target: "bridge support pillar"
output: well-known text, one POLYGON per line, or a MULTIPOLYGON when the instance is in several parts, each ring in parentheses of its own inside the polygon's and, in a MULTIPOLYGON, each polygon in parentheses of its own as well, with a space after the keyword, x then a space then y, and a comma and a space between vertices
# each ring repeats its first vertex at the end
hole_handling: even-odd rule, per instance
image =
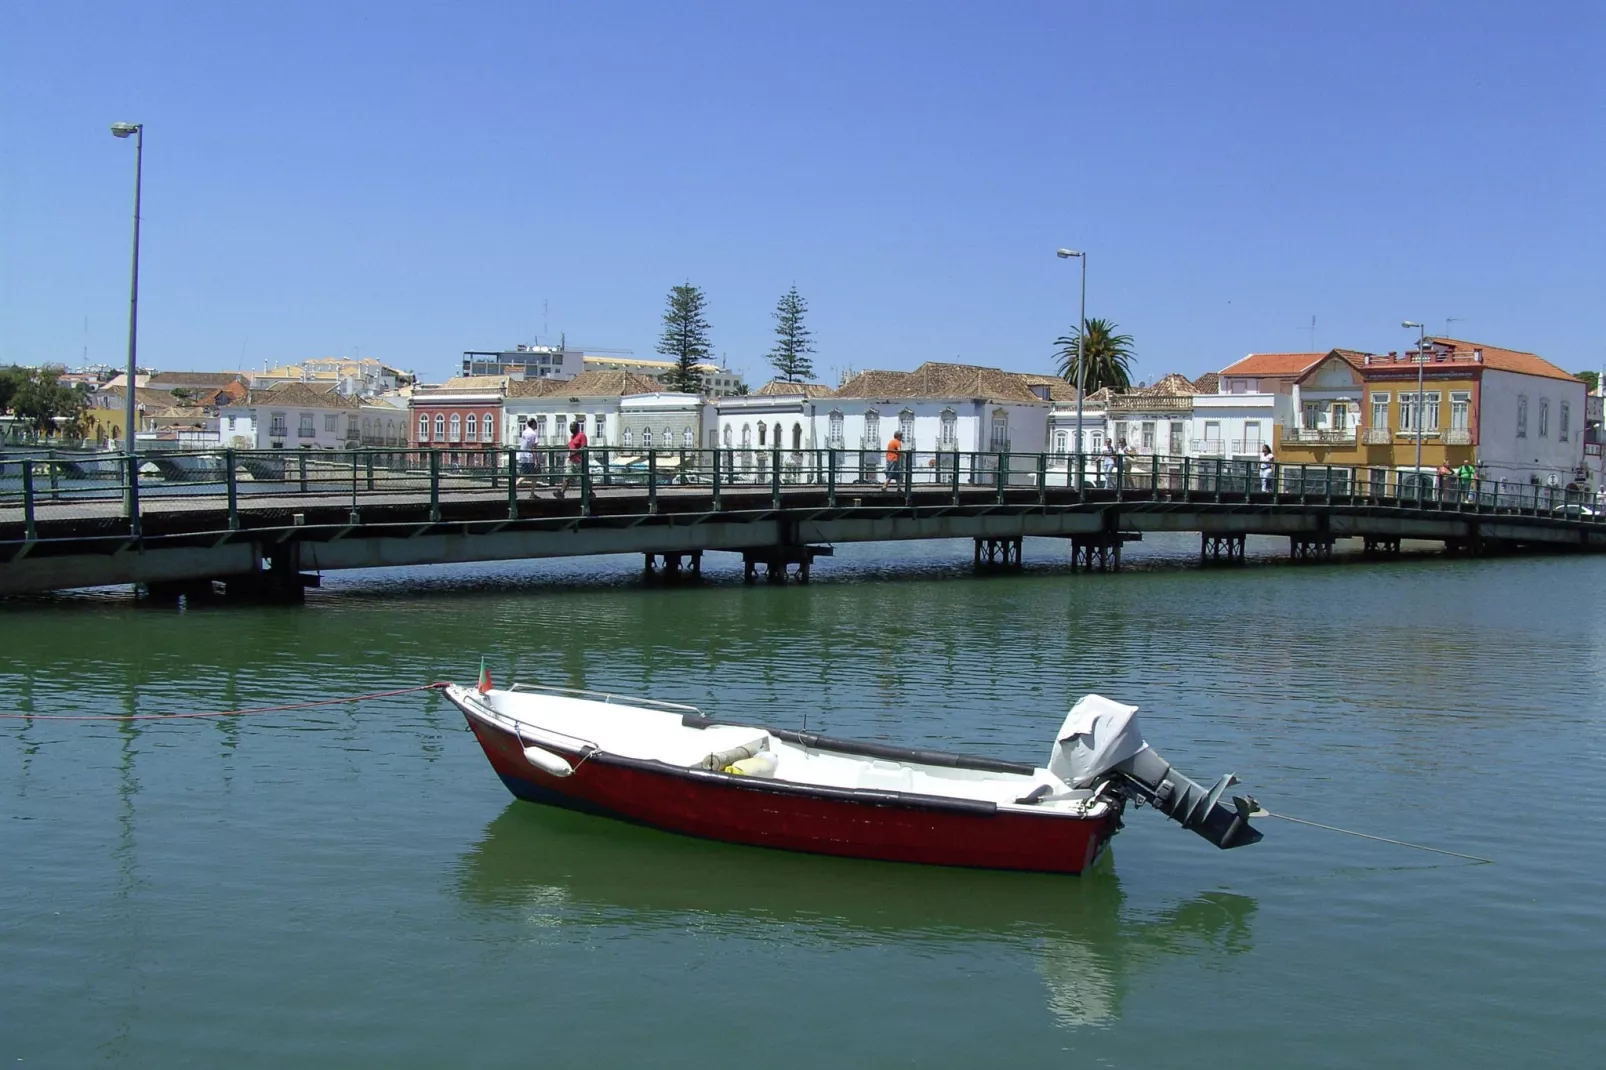
POLYGON ((1019 570, 1022 566, 1022 553, 1023 537, 1016 536, 1001 538, 974 538, 973 564, 976 569, 1000 570, 1005 569, 1019 570))
POLYGON ((304 599, 305 589, 322 586, 320 576, 300 571, 300 543, 290 542, 275 546, 267 551, 267 567, 245 575, 226 578, 224 582, 225 596, 230 599, 241 599, 251 601, 301 603, 304 599))
POLYGON ((1334 540, 1333 536, 1326 534, 1290 536, 1290 551, 1292 559, 1296 561, 1331 561, 1333 556, 1334 540))
POLYGON ((1380 537, 1366 536, 1363 541, 1363 554, 1368 557, 1385 557, 1398 556, 1400 552, 1400 544, 1401 540, 1397 537, 1380 537))
POLYGON ((204 599, 210 599, 215 595, 213 581, 209 579, 154 582, 140 585, 137 595, 139 601, 152 605, 174 606, 183 598, 188 605, 204 599))
POLYGON ((784 584, 790 574, 795 576, 799 583, 809 583, 812 562, 814 558, 834 556, 834 549, 828 546, 782 545, 743 550, 743 581, 750 584, 756 582, 761 566, 767 582, 774 584, 784 584), (790 572, 794 565, 797 571, 790 572))
POLYGON ((1445 553, 1449 556, 1462 556, 1466 557, 1484 556, 1494 551, 1494 546, 1477 536, 1462 538, 1445 539, 1445 553))
POLYGON ((1205 533, 1201 535, 1201 565, 1222 564, 1242 564, 1245 559, 1245 536, 1241 534, 1220 535, 1205 533))
POLYGON ((702 550, 685 552, 644 552, 644 578, 650 582, 655 581, 670 583, 686 580, 695 581, 701 578, 702 550))

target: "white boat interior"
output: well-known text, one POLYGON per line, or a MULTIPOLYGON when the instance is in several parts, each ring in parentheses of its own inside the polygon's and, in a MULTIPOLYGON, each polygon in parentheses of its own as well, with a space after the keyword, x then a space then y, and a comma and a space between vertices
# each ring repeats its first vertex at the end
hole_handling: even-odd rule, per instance
POLYGON ((929 764, 912 755, 908 759, 847 753, 781 738, 763 727, 718 723, 695 726, 684 723, 685 717, 705 718, 695 707, 534 685, 516 685, 486 692, 456 687, 449 689, 459 705, 516 732, 533 762, 561 776, 571 762, 542 748, 553 748, 573 753, 588 746, 607 754, 677 766, 767 777, 791 783, 837 789, 885 791, 992 803, 1003 809, 1081 817, 1099 817, 1120 800, 1106 796, 1097 784, 1078 788, 1045 767, 1022 773, 929 764))

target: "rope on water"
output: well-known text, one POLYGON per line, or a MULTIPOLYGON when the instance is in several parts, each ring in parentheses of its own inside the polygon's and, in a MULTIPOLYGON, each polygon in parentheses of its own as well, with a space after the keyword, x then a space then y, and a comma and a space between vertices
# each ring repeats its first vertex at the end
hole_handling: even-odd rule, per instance
POLYGON ((1493 864, 1493 860, 1481 857, 1359 832, 1268 811, 1263 808, 1249 816, 1254 817, 1270 817, 1370 840, 1441 854, 1485 864, 1493 864))
POLYGON ((387 691, 272 706, 213 711, 142 714, 61 715, 1 712, 0 719, 54 721, 131 721, 192 719, 246 716, 282 712, 379 699, 444 688, 451 685, 443 681, 429 684, 387 691))

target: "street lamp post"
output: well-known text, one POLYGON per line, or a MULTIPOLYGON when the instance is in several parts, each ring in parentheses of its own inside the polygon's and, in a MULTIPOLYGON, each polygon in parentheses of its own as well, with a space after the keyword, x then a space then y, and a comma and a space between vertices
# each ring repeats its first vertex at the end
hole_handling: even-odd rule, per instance
POLYGON ((1087 252, 1060 248, 1055 255, 1062 259, 1077 258, 1081 263, 1081 292, 1077 344, 1077 410, 1076 415, 1078 472, 1077 476, 1079 493, 1081 488, 1084 447, 1083 422, 1083 396, 1085 392, 1085 344, 1086 322, 1085 309, 1087 252))
POLYGON ((119 138, 135 137, 136 153, 132 258, 125 418, 126 452, 132 458, 135 452, 137 303, 138 291, 141 180, 142 168, 142 144, 143 124, 119 122, 111 125, 111 132, 119 138))
POLYGON ((1416 395, 1414 421, 1416 425, 1416 445, 1415 458, 1417 497, 1421 498, 1421 474, 1424 428, 1424 374, 1426 357, 1425 348, 1425 323, 1410 321, 1403 321, 1401 327, 1408 329, 1414 328, 1419 330, 1418 369, 1418 389, 1416 395))

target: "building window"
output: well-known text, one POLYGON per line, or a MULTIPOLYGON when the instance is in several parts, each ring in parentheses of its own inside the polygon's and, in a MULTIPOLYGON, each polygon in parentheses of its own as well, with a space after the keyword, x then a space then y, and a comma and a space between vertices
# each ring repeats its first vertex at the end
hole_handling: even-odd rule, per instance
POLYGON ((758 426, 758 445, 761 449, 766 443, 766 426, 761 421, 758 426))
POLYGON ((1470 392, 1450 392, 1450 399, 1451 414, 1450 419, 1450 429, 1463 431, 1469 429, 1470 392))
POLYGON ((695 439, 693 430, 689 427, 684 429, 682 437, 683 447, 689 449, 695 447, 695 439))
POLYGON ((957 412, 951 408, 944 408, 940 414, 939 448, 947 450, 957 450, 957 412))
POLYGON ((782 447, 782 427, 778 422, 772 426, 772 436, 771 440, 774 448, 778 450, 782 447))
POLYGON ((421 415, 418 420, 418 441, 421 443, 429 441, 429 416, 421 415))
POLYGON ((874 409, 869 409, 864 416, 864 428, 862 445, 873 447, 880 445, 879 412, 874 409))
POLYGON ((723 443, 726 448, 732 447, 733 443, 733 429, 731 425, 727 424, 723 429, 723 443))
POLYGON ((324 422, 324 431, 327 433, 335 433, 337 430, 337 422, 338 418, 336 414, 326 414, 324 422))
POLYGON ((1156 439, 1156 424, 1151 421, 1143 421, 1141 425, 1141 446, 1146 451, 1153 451, 1156 439))
POLYGON ((842 447, 844 439, 844 416, 840 410, 832 410, 828 417, 828 447, 842 447))
POLYGON ((792 438, 792 448, 794 451, 801 450, 802 446, 802 430, 801 423, 794 423, 792 438))
POLYGON ((1204 424, 1204 440, 1208 443, 1219 443, 1221 436, 1221 425, 1219 421, 1206 421, 1204 424))
POLYGON ((1337 432, 1344 432, 1348 429, 1349 419, 1349 408, 1347 402, 1340 401, 1333 404, 1331 411, 1331 428, 1337 432))
POLYGON ((287 436, 287 430, 286 417, 284 413, 272 413, 270 420, 270 437, 283 438, 287 436))
POLYGON ((457 442, 461 440, 461 416, 457 412, 450 415, 448 441, 453 442, 457 442))
POLYGON ((1102 451, 1104 443, 1103 438, 1103 431, 1094 429, 1090 431, 1090 448, 1091 452, 1097 453, 1102 451))
POLYGON ((444 414, 439 413, 434 414, 434 439, 437 441, 445 441, 445 429, 446 427, 444 414))
POLYGON ((1244 425, 1244 448, 1243 452, 1250 453, 1258 452, 1261 441, 1261 425, 1259 421, 1246 421, 1244 425))
POLYGON ((623 432, 623 446, 628 449, 633 447, 634 438, 632 429, 627 427, 623 432))
POLYGON ((1389 413, 1390 394, 1386 393, 1372 393, 1371 398, 1371 427, 1383 430, 1390 428, 1389 413))
POLYGON ((1113 429, 1113 444, 1118 448, 1124 449, 1128 441, 1128 425, 1126 421, 1115 421, 1113 429))
POLYGON ((744 423, 741 430, 741 446, 743 450, 747 450, 751 448, 752 444, 752 434, 750 425, 744 423))
POLYGON ((906 448, 913 449, 914 436, 915 414, 912 409, 906 408, 899 412, 899 425, 900 439, 906 448))
POLYGON ((645 428, 643 432, 642 440, 643 448, 649 450, 653 447, 654 441, 653 434, 650 428, 645 428))
POLYGON ((1175 421, 1169 424, 1168 453, 1172 456, 1178 456, 1184 453, 1183 438, 1183 424, 1175 421))
POLYGON ((1516 426, 1516 438, 1527 438, 1527 420, 1528 400, 1526 395, 1519 395, 1518 400, 1516 426))
POLYGON ((1424 408, 1423 419, 1423 426, 1425 431, 1436 431, 1440 426, 1440 408, 1442 397, 1441 391, 1435 390, 1424 394, 1422 399, 1424 408))
POLYGON ((1306 402, 1303 407, 1303 429, 1308 430, 1318 430, 1321 426, 1321 420, 1323 404, 1319 402, 1306 402))
POLYGON ((1568 401, 1561 401, 1559 412, 1559 426, 1558 440, 1565 442, 1570 439, 1570 409, 1568 401))
POLYGON ((471 413, 466 416, 465 441, 471 442, 478 438, 478 419, 476 414, 471 413))
POLYGON ((1057 457, 1063 458, 1068 454, 1069 439, 1069 435, 1067 431, 1061 430, 1055 432, 1054 441, 1054 452, 1057 457))
POLYGON ((547 434, 547 417, 543 415, 535 417, 535 426, 538 441, 546 439, 547 434))
POLYGON ((1543 438, 1548 438, 1549 410, 1549 404, 1548 399, 1541 398, 1539 402, 1538 411, 1538 437, 1543 438))
POLYGON ((232 416, 229 416, 227 426, 228 430, 232 432, 236 430, 236 417, 232 416))
POLYGON ((354 415, 348 415, 346 435, 348 439, 355 438, 358 436, 358 417, 354 415))
POLYGON ((598 413, 593 418, 595 433, 596 445, 605 445, 606 441, 606 431, 607 427, 606 414, 598 413))
POLYGON ((662 442, 665 449, 672 448, 674 440, 671 428, 666 427, 663 432, 662 442))
POLYGON ((1009 448, 1009 431, 1008 416, 1005 410, 999 409, 994 411, 991 422, 990 449, 994 452, 1006 452, 1009 448))
POLYGON ((299 427, 299 437, 304 438, 311 438, 315 437, 316 433, 314 425, 314 414, 304 412, 300 414, 299 427))
POLYGON ((497 437, 494 419, 492 413, 485 413, 482 418, 482 441, 489 443, 494 443, 497 437))

